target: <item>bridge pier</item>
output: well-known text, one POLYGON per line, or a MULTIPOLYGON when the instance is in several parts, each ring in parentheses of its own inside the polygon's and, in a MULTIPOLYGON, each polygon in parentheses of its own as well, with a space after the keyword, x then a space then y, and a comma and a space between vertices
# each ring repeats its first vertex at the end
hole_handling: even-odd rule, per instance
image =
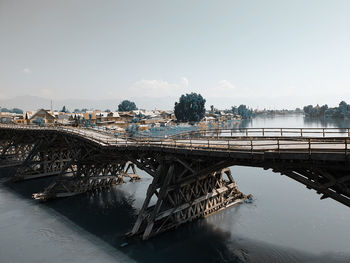
POLYGON ((176 227, 184 223, 208 216, 211 214, 243 201, 251 196, 246 196, 238 190, 237 185, 233 179, 229 168, 213 170, 209 167, 202 167, 195 162, 191 166, 182 160, 175 159, 162 162, 158 167, 152 182, 148 188, 146 198, 134 226, 129 235, 141 235, 143 239, 147 239, 152 236, 176 227), (157 200, 152 203, 152 198, 157 200))
POLYGON ((115 185, 124 183, 124 178, 129 177, 131 181, 139 180, 140 178, 137 174, 133 163, 122 161, 124 162, 104 163, 96 162, 92 164, 90 163, 81 163, 68 165, 69 167, 48 187, 41 193, 32 194, 34 199, 45 200, 62 197, 66 197, 84 193, 88 191, 109 187, 115 185))

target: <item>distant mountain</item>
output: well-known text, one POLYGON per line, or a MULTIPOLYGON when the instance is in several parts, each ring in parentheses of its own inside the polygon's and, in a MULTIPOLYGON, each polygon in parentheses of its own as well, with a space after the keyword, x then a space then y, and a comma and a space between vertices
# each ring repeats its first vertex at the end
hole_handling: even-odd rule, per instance
MULTIPOLYGON (((319 104, 338 105, 339 101, 344 100, 339 96, 335 96, 331 98, 325 95, 313 98, 301 94, 297 96, 272 96, 272 95, 261 98, 252 96, 248 97, 244 97, 239 94, 234 98, 229 96, 225 97, 221 97, 209 98, 205 97, 207 110, 212 105, 220 109, 228 109, 232 106, 239 106, 240 104, 244 104, 250 107, 262 109, 264 108, 271 109, 294 109, 297 107, 303 108, 303 105, 314 104, 319 104)), ((115 99, 97 100, 91 99, 87 100, 79 99, 66 99, 64 100, 53 100, 53 110, 61 110, 64 105, 71 111, 77 108, 97 109, 104 110, 109 109, 113 111, 117 109, 118 105, 123 99, 115 99)), ((23 96, 18 96, 10 99, 0 100, 0 107, 12 108, 16 107, 25 110, 36 110, 40 108, 50 109, 50 99, 47 99, 35 96, 27 95, 23 96)), ((174 104, 180 97, 160 97, 156 98, 140 97, 126 97, 125 99, 131 100, 135 102, 138 108, 151 110, 156 109, 168 110, 174 108, 174 104)))
POLYGON ((25 110, 35 110, 39 108, 51 109, 50 108, 50 100, 43 98, 34 96, 26 95, 24 96, 19 96, 9 99, 4 100, 0 100, 0 107, 5 108, 10 108, 8 109, 15 108, 19 108, 25 110))
MULTIPOLYGON (((84 108, 91 109, 97 109, 104 110, 109 109, 113 111, 117 109, 119 104, 123 99, 96 100, 70 99, 63 100, 53 100, 52 103, 53 110, 61 110, 64 105, 71 111, 77 108, 80 109, 84 108)), ((12 109, 13 108, 19 108, 25 111, 30 110, 36 110, 42 108, 47 109, 51 108, 51 100, 35 96, 27 95, 23 96, 19 96, 9 99, 4 100, 0 100, 0 107, 12 109)), ((166 97, 164 98, 125 98, 135 102, 138 108, 147 109, 173 109, 174 103, 178 98, 172 98, 166 97)))

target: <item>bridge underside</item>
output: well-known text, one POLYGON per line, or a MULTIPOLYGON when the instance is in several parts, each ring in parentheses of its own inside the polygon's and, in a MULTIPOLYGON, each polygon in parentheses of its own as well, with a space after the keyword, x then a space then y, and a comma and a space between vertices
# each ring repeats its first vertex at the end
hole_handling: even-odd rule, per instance
POLYGON ((33 194, 34 199, 47 200, 53 198, 70 196, 123 183, 126 177, 133 181, 140 179, 136 172, 136 166, 153 177, 152 183, 149 185, 145 199, 134 226, 128 235, 137 235, 145 239, 198 218, 204 217, 250 198, 239 191, 228 167, 235 165, 240 165, 258 167, 269 169, 287 176, 322 194, 321 199, 330 197, 350 207, 350 168, 348 160, 342 161, 313 160, 309 157, 292 160, 288 158, 283 158, 283 153, 267 153, 262 157, 261 153, 245 155, 240 154, 218 155, 185 151, 186 152, 155 150, 147 147, 130 150, 125 148, 116 151, 113 147, 105 146, 74 136, 63 135, 55 132, 15 132, 0 130, 0 167, 16 166, 16 172, 13 177, 14 181, 31 179, 50 176, 55 176, 52 183, 41 193, 33 194))
MULTIPOLYGON (((151 162, 157 164, 157 168, 151 168, 151 172, 153 179, 147 191, 147 195, 135 224, 129 235, 141 235, 145 239, 193 220, 207 216, 213 213, 243 201, 248 197, 241 193, 238 189, 237 185, 233 179, 229 168, 218 168, 224 164, 208 159, 202 159, 182 158, 172 155, 167 155, 163 157, 158 157, 158 162, 151 162)), ((139 160, 134 160, 134 163, 138 164, 141 169, 146 163, 139 160)))
POLYGON ((285 166, 286 167, 275 166, 273 169, 274 172, 277 172, 287 176, 305 185, 309 189, 314 189, 317 193, 322 195, 320 199, 331 198, 341 203, 350 207, 350 172, 347 166, 344 167, 340 166, 335 168, 304 166, 295 167, 291 167, 285 166))

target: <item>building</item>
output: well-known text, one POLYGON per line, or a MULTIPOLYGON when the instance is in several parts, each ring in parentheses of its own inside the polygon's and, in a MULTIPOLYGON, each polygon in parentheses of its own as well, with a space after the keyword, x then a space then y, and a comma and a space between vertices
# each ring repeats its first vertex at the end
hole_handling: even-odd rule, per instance
POLYGON ((29 123, 27 124, 55 124, 56 120, 56 119, 52 113, 48 110, 42 109, 40 109, 33 115, 29 118, 29 123))

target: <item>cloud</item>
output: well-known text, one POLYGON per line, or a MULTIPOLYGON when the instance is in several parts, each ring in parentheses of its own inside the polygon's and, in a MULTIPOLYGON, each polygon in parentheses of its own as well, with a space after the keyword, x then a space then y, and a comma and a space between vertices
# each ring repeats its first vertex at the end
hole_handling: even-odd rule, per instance
POLYGON ((136 97, 159 97, 174 96, 178 96, 185 92, 188 86, 188 82, 187 78, 182 78, 180 84, 176 83, 170 83, 166 81, 160 80, 146 80, 144 79, 136 82, 127 90, 125 95, 136 97))
POLYGON ((51 89, 45 88, 40 90, 42 96, 48 98, 52 98, 53 94, 53 90, 51 89))
POLYGON ((30 74, 33 72, 28 68, 27 67, 23 69, 23 72, 26 74, 30 74))
POLYGON ((189 82, 187 78, 186 77, 182 77, 181 80, 182 84, 184 88, 188 88, 189 86, 189 82))
POLYGON ((218 85, 218 89, 229 91, 233 91, 235 88, 235 86, 233 84, 226 80, 223 80, 219 81, 218 85))
POLYGON ((218 84, 214 87, 205 89, 203 92, 204 96, 209 97, 216 97, 214 98, 223 97, 233 97, 237 96, 236 91, 236 87, 231 83, 227 80, 222 80, 218 82, 218 84))

